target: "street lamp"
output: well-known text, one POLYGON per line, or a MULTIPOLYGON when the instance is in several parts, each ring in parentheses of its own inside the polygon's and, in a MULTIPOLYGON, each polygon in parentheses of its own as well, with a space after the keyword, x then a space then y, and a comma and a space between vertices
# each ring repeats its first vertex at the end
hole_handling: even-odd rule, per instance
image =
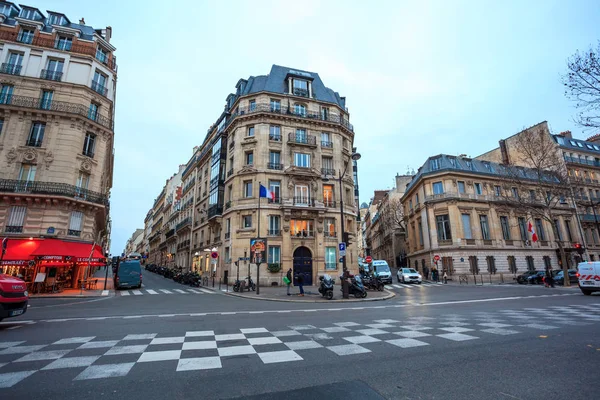
MULTIPOLYGON (((344 207, 343 202, 342 181, 344 176, 347 171, 348 166, 350 162, 346 163, 344 171, 340 173, 338 178, 340 195, 340 208, 341 228, 342 242, 345 238, 344 207)), ((348 300, 349 296, 349 285, 347 280, 348 276, 348 272, 346 260, 346 255, 342 256, 343 268, 343 275, 342 284, 343 298, 348 300)), ((354 161, 358 161, 361 157, 361 153, 353 152, 350 158, 354 161)))

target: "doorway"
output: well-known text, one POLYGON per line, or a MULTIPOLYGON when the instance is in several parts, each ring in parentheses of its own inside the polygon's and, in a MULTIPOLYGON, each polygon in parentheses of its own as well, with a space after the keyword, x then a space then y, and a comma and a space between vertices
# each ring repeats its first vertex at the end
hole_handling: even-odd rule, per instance
POLYGON ((296 249, 293 254, 293 284, 297 286, 296 276, 302 274, 303 278, 303 286, 310 286, 313 284, 312 279, 312 255, 310 250, 306 247, 303 246, 296 249))

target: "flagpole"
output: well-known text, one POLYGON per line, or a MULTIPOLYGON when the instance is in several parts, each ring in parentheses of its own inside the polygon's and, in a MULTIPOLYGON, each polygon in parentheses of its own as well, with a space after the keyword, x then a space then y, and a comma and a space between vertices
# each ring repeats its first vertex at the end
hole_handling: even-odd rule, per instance
MULTIPOLYGON (((260 181, 259 182, 259 190, 258 211, 258 217, 257 234, 257 238, 259 239, 261 238, 260 231, 260 226, 261 218, 260 213, 261 197, 261 191, 262 185, 260 181)), ((260 261, 257 265, 257 276, 256 289, 256 293, 258 296, 260 292, 259 288, 260 286, 259 281, 260 283, 260 261)))

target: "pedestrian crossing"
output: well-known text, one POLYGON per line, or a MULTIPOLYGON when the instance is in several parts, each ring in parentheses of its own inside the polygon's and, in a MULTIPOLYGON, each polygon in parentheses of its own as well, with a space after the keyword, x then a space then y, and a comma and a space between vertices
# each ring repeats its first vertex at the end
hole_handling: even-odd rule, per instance
POLYGON ((429 288, 434 287, 441 287, 445 286, 443 284, 435 283, 424 282, 420 284, 408 284, 400 283, 388 285, 386 285, 387 290, 388 289, 395 289, 404 290, 402 289, 411 290, 415 289, 417 290, 429 288))
POLYGON ((185 289, 144 289, 124 290, 120 290, 116 291, 117 296, 135 296, 148 295, 183 294, 215 294, 215 292, 207 289, 201 288, 187 288, 185 289))

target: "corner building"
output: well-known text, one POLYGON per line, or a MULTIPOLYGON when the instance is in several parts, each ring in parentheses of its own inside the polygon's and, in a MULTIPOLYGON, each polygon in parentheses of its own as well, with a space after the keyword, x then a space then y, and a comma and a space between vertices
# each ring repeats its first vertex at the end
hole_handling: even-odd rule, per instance
MULTIPOLYGON (((309 72, 273 65, 268 75, 240 79, 236 85, 236 91, 227 97, 224 112, 209 130, 203 143, 195 152, 183 173, 183 200, 186 205, 193 204, 192 225, 184 223, 189 214, 182 212, 180 224, 182 233, 189 228, 191 267, 195 270, 220 277, 237 275, 236 261, 241 257, 250 257, 250 238, 261 237, 268 239, 268 262, 261 264, 260 279, 262 285, 281 284, 283 275, 291 267, 295 273, 303 273, 307 285, 317 282, 318 276, 326 272, 335 276, 341 274, 342 265, 339 261, 338 244, 341 240, 340 195, 344 204, 345 232, 356 232, 357 206, 351 161, 354 133, 346 106, 346 99, 325 86, 317 73, 309 72), (261 184, 275 194, 273 199, 260 198, 260 222, 259 217, 259 188, 261 184), (219 258, 216 264, 210 261, 208 249, 219 249, 219 258), (340 193, 339 174, 347 168, 340 193)), ((357 270, 357 246, 353 244, 348 249, 346 258, 349 271, 357 270)), ((256 266, 242 263, 239 267, 240 278, 246 277, 249 271, 256 280, 256 266)))
POLYGON ((117 71, 114 46, 110 43, 112 28, 98 29, 86 25, 83 19, 76 23, 70 21, 66 15, 49 11, 45 13, 33 7, 0 1, 0 225, 1 235, 12 238, 11 243, 16 244, 20 240, 54 238, 70 243, 97 243, 107 247, 110 233, 109 198, 113 175, 114 111, 117 71))

